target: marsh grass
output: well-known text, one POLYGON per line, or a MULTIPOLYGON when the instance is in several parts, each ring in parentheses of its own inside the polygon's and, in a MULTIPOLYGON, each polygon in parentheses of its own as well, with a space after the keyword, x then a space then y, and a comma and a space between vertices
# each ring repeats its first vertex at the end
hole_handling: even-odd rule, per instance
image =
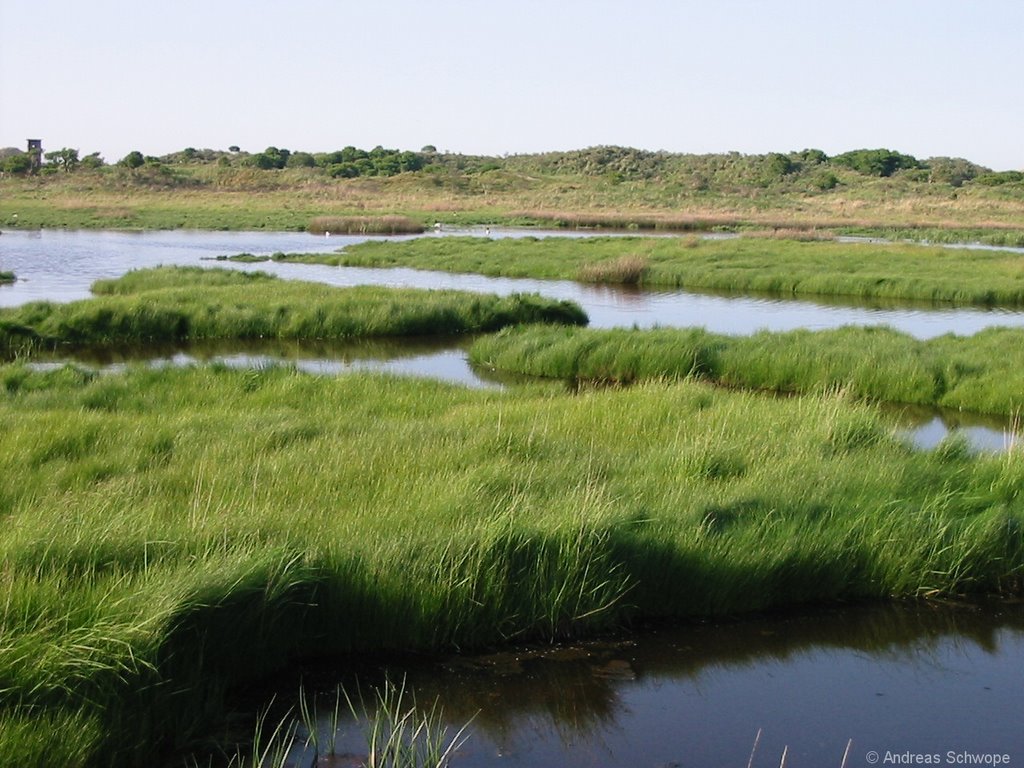
POLYGON ((117 280, 97 282, 94 288, 97 298, 64 304, 39 302, 0 311, 0 352, 12 356, 36 349, 49 349, 61 346, 90 347, 212 339, 347 339, 359 337, 412 336, 482 332, 521 322, 586 322, 586 315, 574 304, 520 293, 505 297, 453 291, 420 291, 365 286, 341 289, 319 284, 283 281, 262 273, 171 267, 133 272, 117 280))
POLYGON ((365 768, 447 768, 453 756, 467 741, 468 722, 451 735, 443 722, 443 713, 437 702, 425 709, 418 706, 404 679, 398 683, 388 680, 375 689, 373 704, 367 704, 360 694, 357 703, 342 689, 353 720, 366 724, 366 740, 368 751, 365 768))
POLYGON ((806 229, 787 227, 779 227, 781 228, 744 230, 741 235, 746 238, 750 238, 797 241, 802 242, 831 241, 835 239, 836 235, 832 230, 822 230, 814 227, 806 229))
POLYGON ((876 401, 940 406, 978 413, 1015 416, 1024 403, 1024 330, 992 328, 968 337, 949 335, 923 341, 888 328, 846 327, 823 331, 760 332, 750 336, 725 336, 698 329, 611 329, 529 328, 509 329, 475 341, 468 354, 472 364, 505 372, 566 380, 621 384, 661 379, 701 378, 735 388, 800 393, 824 393, 840 390, 853 397, 876 401))
POLYGON ((239 685, 272 674, 298 658, 372 650, 435 651, 574 637, 639 620, 706 616, 846 599, 1020 592, 1024 570, 1021 456, 974 457, 955 451, 918 452, 894 439, 882 416, 838 393, 779 400, 681 381, 567 396, 544 386, 483 393, 429 382, 360 374, 326 380, 283 368, 249 371, 208 368, 129 371, 100 377, 67 368, 46 373, 16 363, 0 368, 0 506, 3 579, 0 583, 0 720, 13 764, 39 752, 29 724, 88 722, 95 737, 77 764, 151 765, 154 755, 186 752, 205 739, 239 685))
POLYGON ((16 281, 16 277, 15 273, 8 271, 0 271, 0 285, 13 283, 16 281))
POLYGON ((419 239, 401 242, 368 242, 347 247, 343 253, 327 255, 324 260, 350 266, 409 267, 500 276, 619 282, 639 274, 639 284, 785 296, 828 296, 925 301, 956 305, 1021 306, 1024 302, 1024 267, 1019 255, 1004 252, 879 243, 847 243, 746 238, 715 240, 639 237, 547 238, 512 238, 498 239, 452 237, 419 239))
POLYGON ((452 733, 444 721, 444 713, 437 700, 429 707, 421 706, 403 678, 399 683, 386 678, 374 687, 368 701, 360 686, 353 697, 343 686, 337 686, 326 730, 322 729, 316 706, 316 696, 310 696, 300 687, 297 711, 289 709, 274 715, 275 725, 271 727, 274 699, 257 714, 251 742, 245 750, 239 748, 229 759, 227 768, 285 768, 289 766, 331 764, 337 759, 337 744, 349 728, 360 731, 363 753, 345 757, 357 760, 362 768, 448 768, 455 753, 469 740, 468 731, 472 718, 452 733))

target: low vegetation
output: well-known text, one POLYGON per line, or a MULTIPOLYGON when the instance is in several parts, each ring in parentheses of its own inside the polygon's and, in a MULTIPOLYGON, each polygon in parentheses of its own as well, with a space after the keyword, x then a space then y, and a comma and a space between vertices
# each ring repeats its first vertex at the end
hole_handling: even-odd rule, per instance
POLYGON ((1024 306, 1024 257, 1006 252, 881 243, 849 243, 741 238, 710 240, 693 237, 502 238, 422 238, 401 242, 373 241, 350 246, 341 253, 323 255, 322 262, 353 266, 393 267, 397 266, 501 276, 564 279, 763 294, 788 297, 817 296, 909 300, 985 306, 1024 306))
POLYGON ((576 305, 523 294, 502 297, 453 291, 424 291, 371 287, 335 288, 321 284, 284 281, 262 273, 175 267, 135 271, 115 280, 97 282, 93 288, 98 297, 66 304, 38 302, 0 310, 0 352, 10 355, 65 346, 86 347, 216 339, 340 339, 375 336, 405 336, 486 332, 511 324, 534 322, 586 323, 586 316, 576 305))
POLYGON ((948 237, 1024 245, 1024 184, 1020 170, 994 171, 962 158, 915 158, 891 149, 860 149, 830 157, 818 149, 750 155, 735 153, 692 155, 603 146, 573 151, 499 157, 471 156, 424 147, 418 151, 347 147, 337 151, 311 152, 271 146, 261 151, 197 149, 192 147, 157 158, 137 150, 109 165, 95 152, 79 159, 78 149, 66 148, 46 154, 47 162, 35 173, 28 155, 15 148, 0 149, 0 225, 27 227, 306 229, 317 216, 374 217, 400 215, 422 225, 506 224, 670 230, 777 229, 883 232, 901 228, 914 239, 948 237))
POLYGON ((15 273, 8 271, 0 271, 0 284, 7 284, 15 282, 16 278, 15 273))
POLYGON ((11 764, 152 765, 162 756, 192 750, 224 715, 234 688, 306 656, 357 651, 469 649, 516 640, 565 638, 635 621, 725 614, 844 599, 1020 592, 1024 571, 1021 455, 973 458, 953 446, 922 453, 900 443, 877 413, 835 395, 780 400, 684 382, 567 395, 549 387, 483 392, 385 376, 314 377, 288 370, 144 369, 103 376, 66 368, 43 374, 21 363, 0 368, 0 417, 6 450, 0 454, 3 579, 0 584, 0 741, 11 764))
POLYGON ((1024 406, 1024 330, 994 327, 969 337, 950 335, 923 341, 885 327, 851 327, 822 331, 760 332, 750 336, 727 336, 696 329, 613 330, 536 328, 509 329, 475 341, 469 352, 472 364, 513 373, 581 382, 621 384, 655 380, 703 379, 730 387, 790 393, 820 393, 840 390, 854 397, 885 402, 941 406, 966 411, 1016 417, 1024 406))

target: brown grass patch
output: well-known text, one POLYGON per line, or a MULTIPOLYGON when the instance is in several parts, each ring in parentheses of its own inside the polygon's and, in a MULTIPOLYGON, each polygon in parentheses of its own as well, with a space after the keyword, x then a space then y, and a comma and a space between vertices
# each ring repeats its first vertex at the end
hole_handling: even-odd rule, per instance
POLYGON ((384 216, 321 216, 313 218, 307 226, 308 231, 315 234, 335 233, 342 234, 417 234, 425 231, 422 223, 406 216, 392 215, 384 216))
POLYGON ((812 228, 808 229, 793 227, 776 227, 778 228, 756 230, 743 233, 742 237, 751 238, 786 240, 791 240, 808 242, 813 241, 827 241, 835 239, 835 234, 832 230, 812 228))
POLYGON ((594 264, 586 265, 579 270, 577 279, 582 282, 607 283, 635 285, 640 283, 649 265, 649 261, 646 257, 636 254, 627 254, 615 259, 594 264))

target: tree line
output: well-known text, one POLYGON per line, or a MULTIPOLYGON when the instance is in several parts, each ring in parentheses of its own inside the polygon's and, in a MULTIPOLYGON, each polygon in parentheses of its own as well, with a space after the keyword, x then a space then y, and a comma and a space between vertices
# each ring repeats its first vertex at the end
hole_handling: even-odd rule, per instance
MULTIPOLYGON (((885 178, 899 175, 913 181, 943 183, 957 188, 968 181, 989 186, 1024 182, 1024 173, 1017 171, 996 172, 962 158, 937 157, 924 160, 890 149, 859 149, 832 156, 818 149, 747 156, 737 152, 701 155, 648 151, 624 147, 602 146, 573 151, 495 157, 440 153, 429 144, 417 152, 377 146, 367 151, 350 145, 335 151, 315 153, 271 146, 253 154, 233 145, 226 150, 188 148, 162 156, 151 156, 134 149, 111 166, 133 170, 149 166, 163 168, 211 163, 227 167, 245 167, 269 171, 300 168, 315 169, 332 178, 387 177, 409 172, 449 170, 465 173, 482 173, 493 170, 560 175, 602 176, 611 182, 687 178, 693 188, 766 187, 798 178, 822 192, 841 184, 839 172, 852 171, 866 177, 885 178)), ((0 171, 13 175, 65 173, 109 167, 97 151, 80 158, 78 149, 66 148, 44 153, 45 163, 36 169, 30 154, 14 148, 0 149, 0 171)))

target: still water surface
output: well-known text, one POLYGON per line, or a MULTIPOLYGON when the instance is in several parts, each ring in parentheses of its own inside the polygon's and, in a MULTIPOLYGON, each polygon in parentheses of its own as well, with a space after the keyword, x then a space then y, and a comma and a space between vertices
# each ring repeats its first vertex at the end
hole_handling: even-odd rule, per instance
MULTIPOLYGON (((469 738, 453 764, 457 768, 590 768, 594 766, 759 766, 779 766, 785 748, 788 768, 839 766, 849 742, 848 768, 871 765, 869 752, 877 752, 882 766, 885 754, 940 754, 945 765, 949 754, 1010 754, 1013 766, 1024 762, 1024 733, 1020 715, 1024 694, 1024 606, 1018 604, 995 607, 899 604, 834 610, 651 631, 637 636, 556 648, 525 649, 480 656, 369 664, 358 670, 304 669, 305 680, 319 680, 319 712, 332 709, 335 684, 368 692, 385 679, 406 682, 420 704, 441 703, 452 733, 470 719, 469 738), (752 763, 751 754, 759 729, 762 733, 752 763)), ((353 765, 366 756, 364 725, 350 717, 342 722, 335 745, 338 756, 320 765, 353 765)), ((318 720, 323 753, 330 749, 329 717, 318 720)), ((296 765, 311 762, 296 755, 296 765)))

